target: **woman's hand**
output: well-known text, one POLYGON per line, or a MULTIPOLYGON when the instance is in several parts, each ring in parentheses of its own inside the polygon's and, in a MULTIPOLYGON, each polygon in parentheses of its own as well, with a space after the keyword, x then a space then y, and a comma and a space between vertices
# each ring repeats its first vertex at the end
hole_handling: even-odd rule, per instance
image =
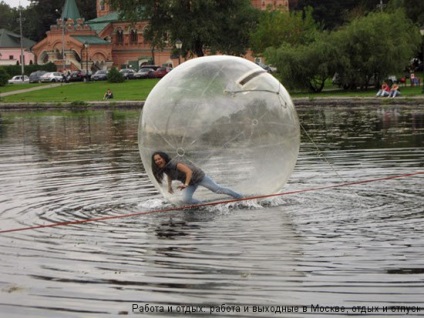
POLYGON ((185 184, 181 184, 183 185, 178 186, 178 189, 183 190, 189 186, 185 184))

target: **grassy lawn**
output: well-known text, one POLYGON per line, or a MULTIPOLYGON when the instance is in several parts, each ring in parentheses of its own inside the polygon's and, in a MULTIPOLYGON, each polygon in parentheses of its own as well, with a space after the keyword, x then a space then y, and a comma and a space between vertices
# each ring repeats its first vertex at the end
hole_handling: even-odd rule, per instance
MULTIPOLYGON (((59 103, 72 102, 80 102, 99 101, 103 99, 104 92, 109 88, 114 92, 114 101, 140 101, 145 100, 152 89, 159 80, 157 79, 141 79, 139 80, 131 80, 120 83, 109 83, 105 81, 91 82, 86 83, 82 82, 78 82, 60 85, 56 87, 43 89, 2 97, 0 102, 11 103, 42 102, 55 102, 59 103)), ((335 86, 328 85, 323 92, 314 94, 307 92, 289 92, 293 98, 309 98, 311 99, 320 98, 374 97, 378 89, 372 88, 365 90, 358 90, 354 91, 339 89, 335 86)), ((414 87, 401 85, 401 92, 403 97, 424 96, 422 90, 422 86, 414 87)), ((33 88, 42 85, 51 85, 49 84, 20 84, 18 85, 8 85, 0 88, 1 93, 28 88, 33 88)))
MULTIPOLYGON (((21 102, 59 102, 92 101, 101 101, 105 92, 109 87, 112 90, 115 100, 145 100, 152 89, 158 81, 157 79, 141 79, 139 80, 131 80, 120 83, 110 83, 105 81, 91 82, 86 83, 82 82, 76 82, 67 84, 63 84, 56 87, 37 90, 3 97, 1 101, 6 103, 21 102)), ((5 87, 1 88, 0 92, 3 93, 15 89, 12 84, 5 87)), ((18 89, 31 88, 37 85, 24 84, 20 84, 18 89)), ((48 84, 40 84, 43 85, 50 85, 48 84)))
POLYGON ((46 84, 33 83, 35 84, 7 84, 4 86, 0 87, 0 93, 2 93, 19 90, 31 88, 44 85, 46 84))
MULTIPOLYGON (((341 97, 339 98, 354 97, 375 97, 378 90, 374 88, 370 88, 366 90, 355 90, 357 91, 339 89, 335 87, 334 89, 328 89, 320 93, 315 93, 315 94, 304 92, 290 92, 292 98, 304 98, 306 97, 311 99, 316 98, 330 97, 334 98, 341 97)), ((404 86, 400 85, 400 90, 402 97, 406 97, 423 96, 424 98, 424 93, 422 92, 423 88, 422 86, 413 86, 415 87, 408 86, 404 86)))
MULTIPOLYGON (((317 93, 291 91, 290 94, 293 98, 307 98, 314 99, 312 98, 330 97, 335 98, 358 97, 356 98, 365 97, 374 97, 379 89, 380 88, 371 87, 366 90, 361 90, 359 89, 354 91, 350 90, 345 90, 341 89, 336 85, 332 84, 332 80, 330 77, 325 83, 323 92, 317 93)), ((424 96, 423 90, 423 86, 418 86, 411 87, 408 79, 406 85, 399 84, 401 94, 404 97, 424 96)), ((416 73, 415 75, 420 78, 424 78, 424 74, 416 73)), ((404 76, 398 74, 397 77, 398 79, 404 76)))

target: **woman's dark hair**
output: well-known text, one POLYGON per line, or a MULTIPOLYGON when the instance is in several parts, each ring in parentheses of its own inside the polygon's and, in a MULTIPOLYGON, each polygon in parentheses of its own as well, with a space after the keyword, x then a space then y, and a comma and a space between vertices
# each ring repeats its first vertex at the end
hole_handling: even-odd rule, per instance
POLYGON ((155 163, 154 160, 154 156, 158 155, 163 158, 166 164, 168 164, 171 159, 170 159, 169 155, 165 153, 160 151, 157 151, 153 153, 151 159, 151 163, 152 171, 157 182, 161 184, 163 179, 164 169, 159 168, 155 163))

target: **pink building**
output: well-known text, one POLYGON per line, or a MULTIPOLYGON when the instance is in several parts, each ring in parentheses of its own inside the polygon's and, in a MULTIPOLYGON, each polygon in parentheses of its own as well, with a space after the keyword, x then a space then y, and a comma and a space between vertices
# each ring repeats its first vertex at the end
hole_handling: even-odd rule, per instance
POLYGON ((22 41, 22 52, 21 51, 21 46, 20 35, 11 32, 4 29, 0 29, 0 65, 21 65, 21 53, 22 53, 24 65, 34 64, 35 60, 34 55, 29 49, 35 44, 35 42, 24 37, 22 41))

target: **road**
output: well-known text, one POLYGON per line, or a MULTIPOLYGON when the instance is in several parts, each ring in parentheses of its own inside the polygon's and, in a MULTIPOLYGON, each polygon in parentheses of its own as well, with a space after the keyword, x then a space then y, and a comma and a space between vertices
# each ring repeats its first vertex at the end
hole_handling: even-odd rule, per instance
POLYGON ((33 87, 31 88, 27 88, 19 90, 12 91, 3 93, 0 93, 0 98, 2 97, 19 94, 22 93, 33 91, 43 89, 50 88, 58 86, 63 85, 62 83, 52 83, 52 84, 40 86, 33 87))

